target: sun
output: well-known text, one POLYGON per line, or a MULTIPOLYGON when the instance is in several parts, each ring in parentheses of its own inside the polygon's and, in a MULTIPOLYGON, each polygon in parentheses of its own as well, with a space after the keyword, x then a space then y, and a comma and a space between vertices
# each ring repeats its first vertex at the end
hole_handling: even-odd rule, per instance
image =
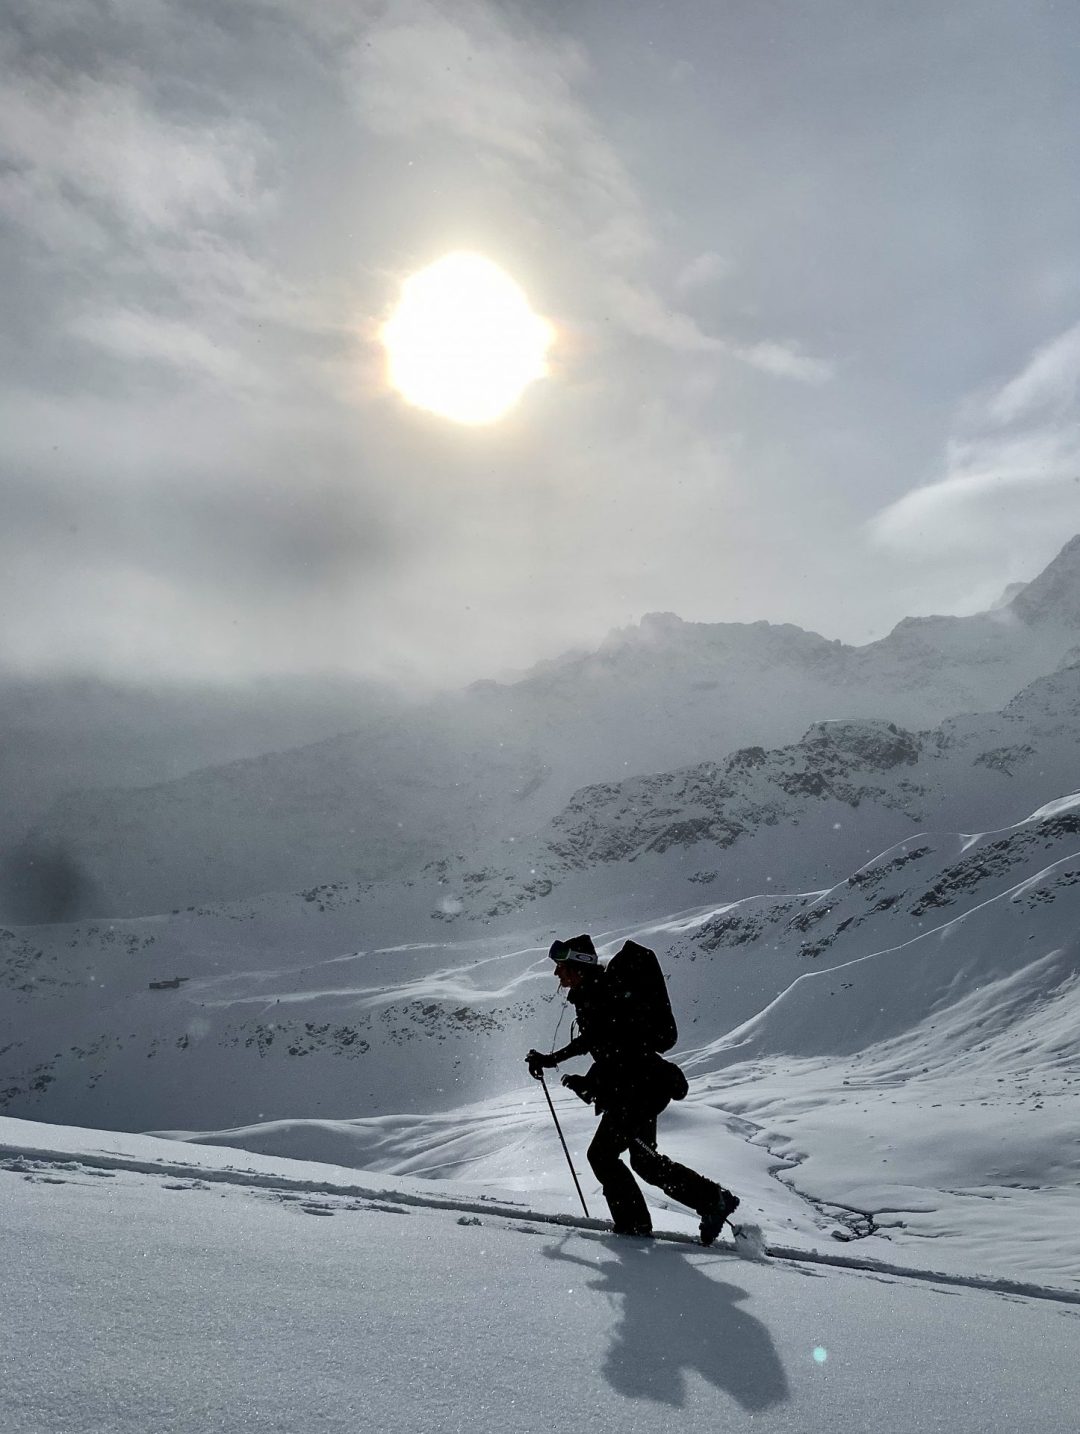
POLYGON ((479 253, 457 252, 446 255, 404 281, 398 305, 379 334, 387 353, 390 383, 408 403, 464 425, 491 424, 509 411, 530 384, 548 374, 547 353, 555 337, 552 325, 532 311, 524 291, 502 269, 479 253))

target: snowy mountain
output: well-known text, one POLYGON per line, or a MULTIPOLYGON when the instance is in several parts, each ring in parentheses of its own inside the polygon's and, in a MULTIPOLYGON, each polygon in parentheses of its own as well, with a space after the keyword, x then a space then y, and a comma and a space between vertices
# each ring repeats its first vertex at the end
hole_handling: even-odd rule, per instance
MULTIPOLYGON (((763 1162, 747 1174, 767 1236, 793 1222, 811 1241, 873 1238, 919 1262, 921 1244, 933 1238, 938 1257, 968 1267, 1000 1244, 1002 1222, 1020 1219, 1054 1233, 1045 1258, 1063 1279, 1080 1280, 1080 1150, 1069 1134, 1077 1080, 1073 1041, 1080 997, 1080 952, 1075 935, 1080 872, 1080 798, 1058 799, 1009 827, 980 834, 917 830, 825 889, 653 909, 652 920, 626 924, 629 857, 592 868, 594 931, 608 955, 631 930, 661 951, 683 1032, 679 1055, 692 1079, 691 1097, 667 1119, 676 1147, 716 1154, 719 1129, 735 1162, 748 1144, 763 1162), (958 1139, 946 1146, 926 1135, 928 1111, 945 1106, 958 1139), (957 1222, 979 1193, 990 1202, 973 1225, 957 1222), (859 1165, 869 1148, 879 1150, 872 1173, 859 1165)), ((364 888, 331 886, 162 918, 2 932, 0 976, 8 994, 0 1020, 0 1098, 7 1113, 66 1123, 163 1130, 204 1141, 488 1188, 550 1169, 550 1132, 521 1066, 525 1048, 564 1040, 569 1024, 543 952, 556 924, 569 924, 560 887, 537 900, 529 928, 516 910, 496 919, 460 915, 449 929, 427 883, 364 888)), ((1066 671, 1022 696, 1016 710, 1051 720, 1074 675, 1066 671)), ((898 773, 918 765, 912 739, 874 729, 898 773)), ((579 1155, 587 1139, 591 1113, 575 1105, 563 1114, 579 1155)), ((892 807, 860 803, 856 819, 871 825, 892 807)), ((670 866, 669 896, 684 892, 679 863, 670 866)), ((985 750, 986 732, 967 749, 968 762, 985 750)), ((980 1268, 1002 1269, 1000 1251, 980 1268)))
POLYGON ((1080 534, 1073 537, 1046 569, 1022 589, 1011 601, 1010 611, 1032 631, 1075 632, 1080 623, 1080 534))
MULTIPOLYGON (((1032 684, 1001 712, 958 718, 916 735, 882 722, 820 723, 790 748, 740 751, 724 762, 583 790, 537 838, 496 848, 491 861, 441 862, 403 883, 319 883, 304 890, 124 922, 13 929, 2 934, 0 977, 15 999, 0 1023, 4 1099, 24 1113, 133 1128, 231 1125, 317 1111, 337 1119, 366 1110, 438 1109, 477 1099, 517 1078, 517 1049, 551 997, 536 950, 565 928, 654 932, 653 943, 668 946, 684 912, 692 930, 707 929, 711 910, 751 912, 755 931, 777 893, 829 888, 917 833, 1006 829, 1075 787, 1080 769, 1080 668, 1069 668, 1032 684), (415 1042, 435 1037, 440 1054, 415 1071, 415 1042), (222 1066, 205 1060, 210 1035, 222 1066)), ((812 939, 786 932, 777 967, 763 958, 745 986, 726 971, 706 1023, 714 1038, 757 1013, 799 974, 809 946, 832 964, 842 959, 817 908, 812 939)), ((849 923, 859 943, 889 944, 886 935, 852 914, 849 923)), ((927 839, 930 864, 950 861, 959 838, 927 839)), ((979 854, 976 886, 986 900, 988 876, 979 854)), ((888 930, 895 933, 903 908, 889 904, 888 930)))
POLYGON ((953 718, 928 731, 912 733, 884 721, 817 722, 796 744, 773 750, 746 748, 719 762, 581 789, 545 829, 497 856, 487 866, 461 859, 434 866, 454 913, 487 920, 540 903, 550 895, 578 919, 586 919, 591 891, 599 881, 622 896, 628 921, 653 910, 695 904, 712 891, 730 898, 762 892, 777 881, 794 890, 831 880, 907 835, 915 827, 986 829, 1005 825, 1080 783, 1080 665, 1037 680, 998 712, 953 718))
MULTIPOLYGON (((874 1234, 914 1253, 934 1241, 961 1247, 977 1268, 1002 1268, 1002 1250, 1015 1232, 1022 1232, 1025 1264, 1080 1284, 1080 1244, 1072 1236, 1080 1210, 1080 1149, 1074 1131, 1080 1080, 1076 1035, 1080 1017, 1080 796, 1045 808, 1012 830, 959 840, 924 838, 889 852, 794 916, 809 969, 750 1021, 686 1055, 687 1073, 702 1072, 700 1084, 776 1158, 782 1179, 847 1225, 852 1239, 874 1234)), ((722 925, 702 935, 706 947, 732 939, 722 925)))
POLYGON ((816 721, 872 718, 920 730, 955 714, 996 709, 1036 678, 1053 671, 1080 646, 1080 543, 1077 538, 1006 607, 973 617, 908 618, 882 641, 855 649, 788 625, 687 623, 666 613, 612 634, 597 651, 545 664, 514 684, 481 683, 345 737, 204 771, 150 788, 81 794, 58 802, 41 825, 40 841, 69 853, 103 910, 115 915, 145 913, 321 881, 399 879, 430 861, 526 836, 559 813, 579 787, 719 760, 739 747, 793 743, 816 721))

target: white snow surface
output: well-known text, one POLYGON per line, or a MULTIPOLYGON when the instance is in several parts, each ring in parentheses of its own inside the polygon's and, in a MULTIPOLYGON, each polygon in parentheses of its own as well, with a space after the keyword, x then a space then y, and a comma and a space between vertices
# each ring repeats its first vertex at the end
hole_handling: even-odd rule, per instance
POLYGON ((1076 1295, 933 1275, 917 1280, 881 1268, 823 1265, 786 1257, 741 1261, 727 1242, 707 1250, 685 1243, 621 1241, 581 1225, 550 1223, 551 1210, 509 1198, 453 1202, 429 1184, 219 1149, 0 1118, 0 1262, 19 1277, 5 1282, 2 1421, 5 1434, 201 1434, 209 1430, 444 1431, 467 1434, 544 1434, 548 1431, 784 1431, 788 1434, 897 1434, 1073 1431, 1078 1394, 1076 1295))
MULTIPOLYGON (((691 1080, 690 1096, 662 1117, 661 1149, 735 1189, 768 1240, 820 1251, 850 1246, 899 1265, 1080 1286, 1080 1137, 1075 1128, 1080 1016, 1080 818, 1070 800, 1053 800, 1012 827, 982 834, 914 833, 824 892, 767 896, 682 910, 630 928, 619 920, 622 897, 597 883, 594 932, 608 955, 631 933, 659 949, 682 1030, 676 1054, 691 1080)), ((460 1191, 513 1190, 550 1208, 569 1186, 548 1113, 521 1060, 527 1047, 562 1044, 570 1030, 544 951, 555 929, 488 935, 480 925, 453 928, 459 939, 374 944, 407 923, 408 904, 379 889, 342 904, 280 896, 264 903, 125 923, 6 932, 0 942, 0 976, 8 997, 0 1011, 0 1098, 8 1113, 66 1124, 108 1125, 437 1182, 460 1191), (342 954, 342 940, 359 923, 374 943, 342 954)), ((595 1117, 557 1085, 554 1092, 588 1197, 601 1205, 585 1156, 595 1117)), ((691 1217, 657 1200, 655 1215, 685 1230, 691 1217)))

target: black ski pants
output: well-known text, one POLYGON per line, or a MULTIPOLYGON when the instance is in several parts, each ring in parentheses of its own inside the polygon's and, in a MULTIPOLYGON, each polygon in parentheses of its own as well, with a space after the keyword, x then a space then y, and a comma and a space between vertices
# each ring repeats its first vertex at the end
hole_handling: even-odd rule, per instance
POLYGON ((651 1219, 642 1191, 620 1156, 628 1150, 631 1169, 648 1184, 658 1187, 667 1195, 701 1214, 720 1197, 721 1186, 656 1151, 656 1115, 648 1116, 629 1110, 610 1110, 603 1114, 587 1153, 589 1163, 600 1183, 616 1230, 644 1234, 651 1230, 651 1219))

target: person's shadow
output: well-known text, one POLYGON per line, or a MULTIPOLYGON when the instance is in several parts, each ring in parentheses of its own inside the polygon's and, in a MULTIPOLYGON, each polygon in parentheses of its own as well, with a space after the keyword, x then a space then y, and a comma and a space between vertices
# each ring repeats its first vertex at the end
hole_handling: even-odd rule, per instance
POLYGON ((596 1276, 590 1287, 615 1298, 621 1315, 601 1370, 612 1387, 627 1398, 650 1400, 679 1407, 686 1401, 686 1371, 694 1370, 749 1411, 760 1411, 789 1398, 788 1382, 768 1330, 760 1321, 736 1306, 748 1296, 745 1290, 715 1278, 686 1257, 686 1252, 671 1244, 643 1246, 629 1240, 613 1244, 597 1262, 567 1253, 565 1239, 543 1250, 543 1256, 580 1265, 596 1276))

